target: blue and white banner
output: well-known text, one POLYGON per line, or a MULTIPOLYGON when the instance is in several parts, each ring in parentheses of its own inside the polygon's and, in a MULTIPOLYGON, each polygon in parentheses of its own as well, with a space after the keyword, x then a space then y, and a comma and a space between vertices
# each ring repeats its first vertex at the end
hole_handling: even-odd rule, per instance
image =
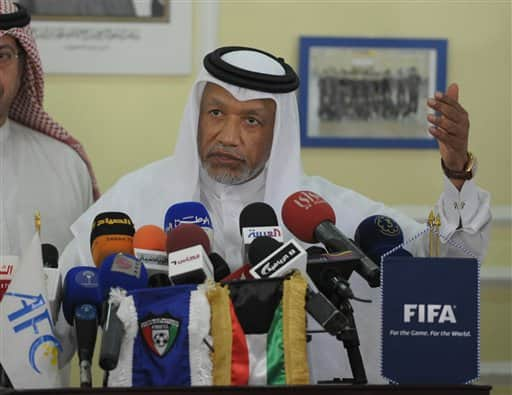
POLYGON ((0 304, 0 362, 15 388, 52 388, 61 386, 60 380, 58 362, 59 353, 62 352, 62 346, 54 334, 54 327, 44 283, 41 243, 36 233, 30 245, 23 255, 20 261, 13 278, 0 304))
POLYGON ((476 259, 456 258, 428 258, 386 257, 382 266, 382 376, 395 383, 406 384, 460 384, 478 379, 480 358, 479 351, 479 316, 480 304, 479 265, 476 259))

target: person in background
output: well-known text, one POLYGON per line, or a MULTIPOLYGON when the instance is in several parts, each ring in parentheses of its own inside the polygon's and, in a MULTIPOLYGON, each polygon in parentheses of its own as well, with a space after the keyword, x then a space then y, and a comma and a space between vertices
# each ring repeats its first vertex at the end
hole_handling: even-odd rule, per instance
POLYGON ((34 233, 34 216, 40 212, 41 224, 40 234, 42 242, 52 244, 61 252, 72 237, 69 227, 100 195, 91 166, 83 147, 60 125, 43 110, 43 71, 36 43, 30 29, 30 16, 24 8, 8 0, 0 0, 0 226, 0 256, 21 254, 23 249, 34 233))

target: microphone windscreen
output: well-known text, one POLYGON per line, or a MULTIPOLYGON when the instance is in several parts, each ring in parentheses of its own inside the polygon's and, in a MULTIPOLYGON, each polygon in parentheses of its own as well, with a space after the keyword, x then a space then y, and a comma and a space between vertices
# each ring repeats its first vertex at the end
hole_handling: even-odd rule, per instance
POLYGON ((93 221, 90 236, 90 242, 91 246, 96 238, 102 235, 113 235, 111 234, 133 236, 135 232, 133 223, 127 214, 120 212, 104 212, 97 215, 93 221))
POLYGON ((249 265, 253 266, 260 262, 279 248, 283 244, 270 237, 263 236, 257 238, 253 240, 249 247, 248 257, 249 259, 249 265))
POLYGON ((98 273, 98 280, 101 293, 103 299, 107 299, 109 291, 113 287, 118 287, 127 291, 146 287, 148 283, 148 276, 144 265, 137 259, 133 256, 121 253, 114 253, 105 258, 100 267, 98 273))
POLYGON ((261 202, 256 202, 248 205, 242 210, 240 214, 239 221, 240 232, 242 233, 242 229, 246 227, 265 227, 278 226, 278 220, 274 210, 271 206, 265 203, 261 202))
POLYGON ((335 213, 332 207, 321 197, 315 193, 310 191, 299 191, 289 196, 284 203, 282 209, 282 214, 283 222, 293 235, 304 242, 313 243, 317 242, 315 231, 319 224, 323 222, 328 221, 334 224, 336 223, 335 213))
POLYGON ((133 248, 157 251, 166 251, 166 242, 167 236, 165 232, 159 227, 155 225, 144 225, 138 229, 135 233, 133 237, 133 248))
POLYGON ((198 245, 202 245, 207 255, 211 253, 210 245, 210 241, 205 231, 200 227, 198 225, 182 223, 167 233, 166 250, 169 253, 184 249, 198 245))
MULTIPOLYGON (((367 256, 374 262, 380 264, 382 255, 389 252, 394 248, 403 243, 404 240, 403 233, 398 223, 389 217, 381 215, 374 215, 367 218, 360 223, 355 232, 354 241, 367 256)), ((391 253, 390 256, 404 256, 411 257, 412 255, 404 249, 400 248, 391 253)))
POLYGON ((207 210, 202 203, 194 201, 188 201, 174 204, 168 208, 165 214, 164 221, 164 230, 167 232, 178 227, 181 223, 195 224, 207 231, 213 231, 211 219, 207 210))
POLYGON ((132 222, 129 216, 120 212, 105 212, 97 215, 93 222, 90 238, 91 248, 91 252, 95 265, 98 267, 109 254, 120 252, 133 255, 133 237, 135 230, 132 222))
POLYGON ((50 268, 58 268, 58 262, 59 254, 57 249, 54 245, 46 243, 41 244, 42 250, 43 267, 50 268))
POLYGON ((396 221, 389 217, 381 215, 373 215, 363 220, 356 229, 354 239, 355 243, 360 247, 362 251, 366 253, 377 246, 389 246, 388 250, 395 247, 404 241, 402 230, 396 221))
POLYGON ((98 268, 104 260, 111 254, 120 253, 131 255, 134 255, 133 244, 133 237, 126 235, 103 235, 95 238, 91 250, 93 261, 98 268))
POLYGON ((64 282, 63 298, 62 305, 64 316, 69 325, 73 325, 75 308, 80 305, 87 304, 95 305, 99 311, 101 304, 101 295, 98 280, 98 271, 97 267, 82 266, 71 268, 67 273, 64 282))
POLYGON ((210 262, 212 263, 214 274, 214 279, 215 281, 219 281, 224 278, 228 276, 231 272, 230 271, 229 266, 227 263, 218 253, 212 252, 209 256, 210 262))

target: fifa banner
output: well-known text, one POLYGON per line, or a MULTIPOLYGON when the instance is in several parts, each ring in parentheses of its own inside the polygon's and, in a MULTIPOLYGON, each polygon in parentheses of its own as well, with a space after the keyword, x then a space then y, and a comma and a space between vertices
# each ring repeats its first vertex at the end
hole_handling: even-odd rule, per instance
POLYGON ((250 281, 239 281, 224 285, 209 283, 201 285, 182 285, 133 291, 126 296, 115 296, 120 299, 118 314, 125 328, 118 367, 111 372, 108 385, 136 387, 161 386, 280 384, 289 384, 309 383, 306 353, 305 281, 298 275, 288 280, 278 279, 250 281))
POLYGON ((60 380, 58 362, 59 353, 62 352, 62 346, 54 334, 54 325, 44 283, 44 278, 41 245, 38 235, 35 234, 30 245, 22 256, 11 281, 0 303, 0 362, 15 388, 52 388, 61 386, 60 380))
POLYGON ((463 258, 425 258, 385 257, 382 266, 382 375, 393 383, 408 384, 459 384, 471 382, 479 377, 479 312, 480 306, 479 265, 477 259, 463 258))

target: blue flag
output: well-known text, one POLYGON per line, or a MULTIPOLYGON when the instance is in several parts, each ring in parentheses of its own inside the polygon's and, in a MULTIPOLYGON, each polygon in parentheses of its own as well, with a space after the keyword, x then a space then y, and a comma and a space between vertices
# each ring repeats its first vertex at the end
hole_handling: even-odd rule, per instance
POLYGON ((207 385, 211 383, 211 362, 208 347, 206 343, 209 331, 210 311, 209 304, 202 286, 190 285, 135 290, 121 300, 118 315, 124 325, 126 330, 118 367, 112 372, 109 381, 109 386, 131 386, 135 387, 207 385))
POLYGON ((403 384, 461 384, 476 380, 479 375, 479 264, 475 259, 457 258, 421 258, 389 257, 384 259, 382 269, 382 375, 393 382, 403 384))

